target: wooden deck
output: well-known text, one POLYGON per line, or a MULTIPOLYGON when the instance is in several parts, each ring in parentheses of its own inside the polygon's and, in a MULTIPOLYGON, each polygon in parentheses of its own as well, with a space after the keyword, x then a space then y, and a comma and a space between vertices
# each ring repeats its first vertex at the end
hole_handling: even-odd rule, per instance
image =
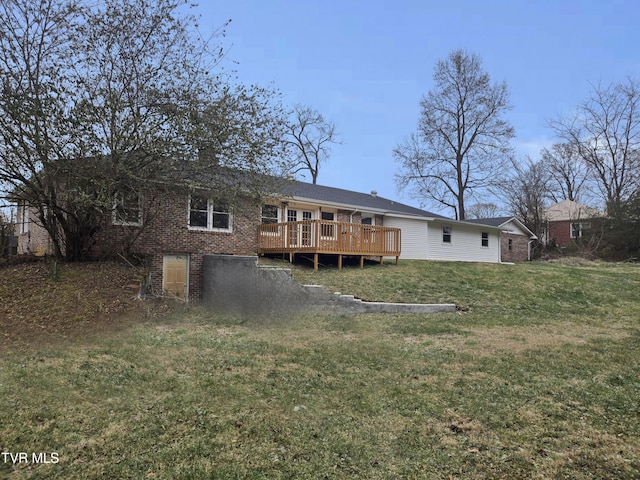
POLYGON ((384 256, 395 257, 397 264, 401 249, 401 231, 397 228, 320 220, 307 220, 294 222, 263 224, 258 227, 258 254, 289 254, 292 262, 299 253, 313 254, 314 262, 314 269, 318 269, 318 255, 323 254, 338 255, 338 268, 342 268, 343 256, 360 256, 360 266, 363 266, 364 258, 370 256, 379 257, 382 264, 384 256))

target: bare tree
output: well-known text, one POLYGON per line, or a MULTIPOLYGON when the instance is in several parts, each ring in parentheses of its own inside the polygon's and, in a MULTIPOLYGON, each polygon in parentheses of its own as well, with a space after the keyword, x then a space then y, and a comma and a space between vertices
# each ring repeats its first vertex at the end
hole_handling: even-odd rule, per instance
POLYGON ((4 196, 27 201, 37 212, 38 222, 48 231, 58 256, 73 260, 86 258, 105 218, 112 212, 119 193, 144 191, 146 204, 185 180, 184 171, 207 172, 211 188, 228 195, 246 190, 251 173, 262 173, 278 162, 284 120, 275 91, 232 84, 226 75, 215 71, 225 52, 199 36, 196 16, 182 13, 187 0, 106 0, 99 2, 59 0, 1 0, 0 9, 0 184, 5 190, 4 196), (216 172, 223 167, 244 168, 244 183, 217 180, 216 172), (214 155, 199 155, 204 148, 214 155))
POLYGON ((640 91, 638 83, 631 78, 625 82, 612 84, 606 87, 600 86, 594 87, 590 98, 578 106, 575 116, 562 117, 551 123, 558 136, 571 145, 586 164, 594 178, 610 213, 618 210, 622 204, 638 186, 640 179, 640 91))
POLYGON ((291 150, 294 161, 290 172, 294 174, 303 170, 308 170, 312 178, 312 183, 316 184, 320 166, 330 157, 331 145, 340 143, 334 123, 327 121, 318 111, 298 103, 294 108, 291 121, 287 124, 287 137, 286 142, 291 150))
POLYGON ((546 148, 542 150, 541 155, 543 161, 550 173, 552 187, 550 192, 552 199, 556 202, 563 200, 579 201, 584 188, 588 185, 589 175, 589 171, 586 164, 579 154, 575 145, 568 143, 556 143, 549 149, 546 148))
POLYGON ((527 156, 522 162, 512 159, 511 177, 503 183, 502 193, 513 214, 522 220, 525 225, 541 240, 545 221, 544 213, 550 194, 551 175, 542 160, 537 161, 527 156))
POLYGON ((434 71, 435 88, 422 98, 418 131, 394 149, 394 157, 401 167, 396 179, 399 189, 411 188, 414 197, 454 210, 457 219, 466 219, 465 201, 473 195, 483 193, 497 178, 511 149, 508 141, 515 136, 513 127, 502 117, 510 109, 509 94, 506 83, 492 83, 488 74, 482 69, 480 56, 456 49, 446 60, 437 61, 434 71))
POLYGON ((497 217, 499 211, 499 207, 495 204, 490 202, 488 203, 477 203, 472 205, 467 208, 467 218, 480 219, 497 217))

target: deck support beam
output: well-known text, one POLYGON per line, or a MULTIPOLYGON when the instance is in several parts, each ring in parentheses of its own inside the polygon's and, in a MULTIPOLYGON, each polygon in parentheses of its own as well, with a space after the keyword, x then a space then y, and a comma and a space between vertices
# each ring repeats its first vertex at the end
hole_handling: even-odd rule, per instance
POLYGON ((314 270, 318 271, 318 261, 319 255, 318 253, 314 253, 314 270))
POLYGON ((343 264, 343 256, 342 254, 338 254, 338 269, 341 270, 342 270, 343 264))
POLYGON ((362 269, 364 266, 364 256, 362 255, 360 255, 360 268, 362 269))

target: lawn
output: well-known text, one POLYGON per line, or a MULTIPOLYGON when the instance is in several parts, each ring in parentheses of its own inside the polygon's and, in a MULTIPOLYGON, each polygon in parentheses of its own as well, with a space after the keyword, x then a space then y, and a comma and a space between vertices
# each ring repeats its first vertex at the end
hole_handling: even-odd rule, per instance
POLYGON ((408 261, 389 265, 314 271, 297 266, 293 274, 306 283, 318 283, 365 299, 407 302, 455 303, 461 308, 455 314, 342 316, 327 314, 256 320, 224 317, 195 307, 162 317, 148 316, 98 335, 69 337, 49 344, 44 336, 0 351, 0 473, 0 478, 193 478, 340 478, 527 479, 534 478, 601 479, 640 478, 640 266, 576 261, 499 265, 408 261))

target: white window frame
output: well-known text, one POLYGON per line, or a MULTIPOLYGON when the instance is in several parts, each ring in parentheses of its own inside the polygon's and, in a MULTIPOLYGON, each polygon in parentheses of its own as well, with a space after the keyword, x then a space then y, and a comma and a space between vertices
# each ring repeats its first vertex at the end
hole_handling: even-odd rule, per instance
POLYGON ((281 217, 280 209, 277 205, 267 204, 263 204, 261 208, 261 224, 266 225, 277 223, 280 223, 280 215, 281 217), (268 207, 266 206, 270 207, 275 208, 276 212, 276 216, 274 217, 269 217, 264 215, 264 207, 268 207), (265 222, 265 219, 274 220, 275 220, 275 222, 271 221, 272 222, 265 222))
POLYGON ((445 244, 451 245, 452 243, 453 229, 450 225, 443 225, 441 230, 442 238, 442 243, 445 244), (445 241, 445 235, 447 235, 449 239, 445 241))
POLYGON ((488 248, 489 246, 489 232, 481 232, 481 247, 484 248, 488 248), (486 240, 486 245, 485 243, 486 240))
POLYGON ((585 230, 589 230, 591 227, 591 223, 589 222, 574 222, 570 223, 570 238, 573 239, 582 238, 585 230), (574 225, 577 226, 577 236, 575 235, 574 234, 574 225))
MULTIPOLYGON (((320 238, 324 239, 328 239, 337 240, 337 230, 336 225, 332 224, 328 225, 321 224, 320 238)), ((322 211, 320 214, 321 221, 325 221, 336 222, 337 212, 331 211, 322 211), (328 215, 332 215, 333 219, 331 220, 322 218, 325 214, 328 215)))
POLYGON ((112 214, 112 224, 119 226, 142 226, 143 222, 142 196, 136 192, 131 193, 136 193, 137 199, 137 211, 138 209, 137 221, 129 221, 118 219, 118 212, 117 210, 119 199, 121 200, 124 205, 124 200, 121 192, 115 194, 114 196, 112 214))
MULTIPOLYGON (((188 229, 194 231, 203 231, 214 232, 231 233, 233 230, 233 215, 231 207, 228 207, 228 211, 224 211, 214 210, 215 203, 211 198, 207 199, 207 223, 206 227, 200 226, 191 226, 191 201, 193 196, 189 194, 187 209, 187 215, 188 229), (214 227, 214 214, 223 214, 228 215, 228 227, 224 228, 214 227)), ((204 198, 204 196, 199 196, 199 198, 204 198)))
POLYGON ((20 219, 19 226, 19 234, 28 234, 30 227, 30 206, 29 202, 25 201, 21 201, 19 205, 19 215, 20 219))

